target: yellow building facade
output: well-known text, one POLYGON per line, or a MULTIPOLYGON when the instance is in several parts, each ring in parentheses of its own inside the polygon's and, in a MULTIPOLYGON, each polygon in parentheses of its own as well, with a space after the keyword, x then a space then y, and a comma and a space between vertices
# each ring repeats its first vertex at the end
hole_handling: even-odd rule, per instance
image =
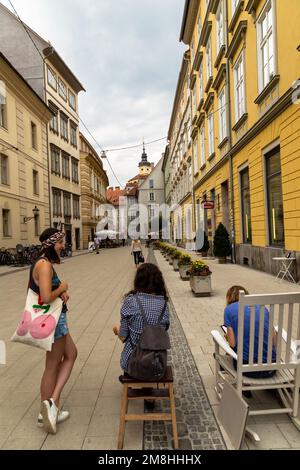
POLYGON ((89 243, 94 241, 95 234, 97 231, 97 225, 100 220, 100 205, 106 203, 106 190, 109 185, 109 181, 101 159, 97 153, 85 137, 80 132, 79 136, 80 144, 80 167, 81 189, 81 203, 83 249, 89 248, 89 243))
POLYGON ((49 194, 49 177, 47 143, 47 125, 52 116, 51 111, 4 56, 0 52, 0 246, 9 249, 15 248, 20 243, 24 246, 39 244, 39 237, 42 231, 50 225, 49 194))
POLYGON ((300 2, 296 0, 217 0, 186 0, 180 38, 189 47, 190 65, 190 87, 193 148, 194 202, 214 201, 214 210, 204 210, 205 228, 211 240, 218 222, 223 222, 232 237, 234 261, 272 273, 278 272, 278 266, 272 258, 284 255, 288 251, 297 259, 293 272, 295 279, 300 273, 300 161, 298 154, 300 147, 300 110, 299 91, 300 61, 299 44, 300 2))

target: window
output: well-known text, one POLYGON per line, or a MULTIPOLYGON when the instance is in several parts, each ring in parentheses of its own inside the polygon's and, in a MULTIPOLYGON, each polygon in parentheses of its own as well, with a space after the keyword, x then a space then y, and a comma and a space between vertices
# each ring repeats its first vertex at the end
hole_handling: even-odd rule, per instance
POLYGON ((79 169, 78 161, 72 158, 72 181, 77 184, 79 183, 79 174, 78 167, 79 169))
POLYGON ((284 216, 283 209, 282 186, 280 153, 280 149, 276 148, 275 150, 266 155, 266 169, 267 185, 268 207, 269 238, 271 245, 284 245, 284 216))
POLYGON ((224 44, 224 22, 223 5, 223 1, 221 1, 216 15, 217 23, 217 53, 219 52, 221 48, 224 44))
POLYGON ((201 167, 203 167, 206 163, 205 145, 205 139, 204 130, 204 126, 202 126, 200 130, 200 155, 201 167))
POLYGON ((37 150, 37 127, 35 123, 31 122, 31 138, 32 148, 36 150, 37 150))
POLYGON ((64 192, 63 196, 64 214, 65 217, 71 217, 71 194, 69 193, 64 192))
POLYGON ((48 66, 47 69, 47 77, 48 83, 51 87, 57 91, 57 77, 54 71, 48 66))
POLYGON ((244 56, 242 52, 234 67, 235 92, 235 104, 236 122, 242 117, 245 112, 245 94, 244 71, 244 56))
POLYGON ((64 82, 59 78, 58 80, 59 94, 66 102, 67 100, 67 88, 64 82))
POLYGON ((199 70, 199 100, 200 102, 202 98, 203 100, 203 64, 201 63, 199 70))
POLYGON ((61 191, 57 189, 53 188, 52 190, 53 202, 53 215, 57 217, 58 217, 62 216, 61 201, 61 191))
POLYGON ((68 154, 62 153, 62 174, 63 178, 70 180, 70 157, 68 154))
POLYGON ((193 65, 195 52, 194 47, 194 39, 191 43, 190 47, 191 53, 191 65, 192 63, 193 65))
POLYGON ((198 41, 199 41, 202 29, 202 24, 200 15, 199 13, 197 24, 198 37, 198 41))
POLYGON ((70 141, 71 145, 77 148, 77 125, 72 122, 70 122, 70 141))
POLYGON ((211 76, 212 78, 212 59, 211 42, 211 37, 210 37, 207 43, 206 50, 206 56, 207 74, 207 79, 208 81, 211 76))
POLYGON ((0 183, 3 185, 7 185, 9 184, 8 171, 8 158, 6 155, 0 154, 0 183))
POLYGON ((226 99, 225 86, 220 93, 219 96, 218 100, 219 114, 219 136, 220 144, 227 136, 227 128, 226 107, 226 99))
POLYGON ((149 188, 152 189, 154 188, 154 180, 152 179, 150 179, 149 184, 149 188))
POLYGON ((35 195, 39 195, 39 184, 38 171, 34 170, 33 171, 33 194, 35 195))
POLYGON ((9 237, 11 236, 10 227, 10 210, 4 209, 2 211, 3 230, 3 237, 9 237))
POLYGON ((3 82, 2 83, 0 79, 0 127, 6 128, 7 126, 7 108, 5 94, 5 88, 3 82))
POLYGON ((76 195, 73 195, 73 218, 76 219, 80 219, 80 197, 76 195))
POLYGON ((258 60, 259 64, 259 80, 260 92, 266 86, 273 77, 275 73, 275 59, 274 55, 275 47, 275 37, 273 23, 273 14, 272 3, 270 0, 267 5, 259 19, 258 24, 257 33, 258 31, 258 46, 259 56, 258 60))
POLYGON ((153 192, 150 192, 149 195, 149 199, 150 201, 154 201, 155 200, 155 196, 153 192))
POLYGON ((64 140, 68 141, 68 117, 61 112, 60 113, 60 120, 61 136, 64 140))
POLYGON ((232 0, 232 16, 234 16, 236 9, 240 0, 232 0))
POLYGON ((213 110, 211 110, 211 111, 208 115, 208 138, 209 152, 209 156, 210 156, 215 152, 214 137, 214 117, 213 110))
POLYGON ((196 136, 196 140, 195 138, 193 145, 194 161, 194 173, 195 175, 198 174, 199 170, 198 157, 198 139, 196 136))
POLYGON ((58 109, 55 105, 50 102, 49 101, 49 106, 52 112, 55 113, 49 124, 50 130, 58 135, 59 133, 58 113, 58 109))
POLYGON ((193 114, 193 118, 197 113, 197 109, 196 92, 196 86, 194 86, 192 93, 192 100, 193 114))
POLYGON ((56 147, 53 145, 51 145, 51 169, 52 173, 56 174, 56 175, 60 176, 61 172, 60 165, 60 150, 56 147))
POLYGON ((252 231, 251 216, 250 193, 249 173, 249 169, 247 168, 240 172, 240 176, 241 198, 242 222, 243 236, 243 243, 252 243, 252 231))
POLYGON ((76 111, 76 98, 74 94, 69 90, 69 104, 72 109, 76 111))

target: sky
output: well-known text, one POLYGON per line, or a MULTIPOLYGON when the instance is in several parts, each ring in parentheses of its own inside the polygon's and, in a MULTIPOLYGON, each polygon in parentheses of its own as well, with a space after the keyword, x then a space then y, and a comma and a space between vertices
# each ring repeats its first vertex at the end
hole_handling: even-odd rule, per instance
MULTIPOLYGON (((21 19, 45 39, 50 41, 86 89, 86 93, 81 92, 79 96, 79 115, 103 150, 142 144, 143 138, 148 142, 167 136, 182 56, 186 48, 179 40, 180 30, 185 0, 11 0, 21 19)), ((126 181, 138 173, 138 164, 141 158, 142 147, 124 151, 106 152, 118 180, 113 176, 108 164, 104 160, 104 166, 108 173, 110 186, 124 185, 126 181)), ((158 163, 168 141, 165 140, 145 147, 150 162, 158 163)), ((83 128, 80 128, 99 154, 101 150, 83 128)), ((8 0, 1 0, 4 5, 11 9, 8 0)))

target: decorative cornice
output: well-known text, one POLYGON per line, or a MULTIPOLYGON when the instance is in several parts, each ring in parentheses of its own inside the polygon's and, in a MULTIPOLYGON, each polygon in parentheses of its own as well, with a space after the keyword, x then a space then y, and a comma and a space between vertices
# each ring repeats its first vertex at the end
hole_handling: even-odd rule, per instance
POLYGON ((202 112, 198 114, 200 115, 199 116, 196 123, 196 126, 200 128, 200 127, 202 123, 205 119, 205 114, 206 113, 202 112))
POLYGON ((217 11, 221 0, 214 0, 212 1, 211 12, 214 14, 216 14, 217 11))
POLYGON ((210 92, 208 95, 206 100, 203 106, 204 111, 207 112, 213 102, 214 98, 214 92, 210 92))
POLYGON ((190 82, 189 86, 191 90, 192 90, 195 84, 197 76, 197 74, 194 70, 190 75, 190 82))
POLYGON ((258 5, 260 0, 249 0, 245 8, 245 9, 248 13, 252 13, 252 11, 255 11, 258 5))
POLYGON ((192 68, 192 74, 193 72, 194 71, 199 70, 201 63, 203 59, 203 52, 200 52, 199 49, 198 49, 195 56, 194 62, 192 68))
POLYGON ((232 128, 232 130, 236 132, 248 118, 248 113, 244 113, 232 128))
POLYGON ((197 109, 200 113, 200 110, 204 102, 204 100, 205 99, 201 98, 198 105, 197 109))
POLYGON ((244 0, 240 0, 236 8, 233 16, 228 27, 228 31, 231 33, 234 29, 239 17, 241 12, 242 12, 244 4, 244 0))
POLYGON ((226 49, 225 45, 222 45, 217 56, 214 66, 215 68, 219 68, 218 67, 225 53, 226 49))
POLYGON ((231 41, 226 54, 226 58, 232 59, 234 54, 236 51, 240 43, 244 37, 247 29, 247 23, 249 23, 245 20, 240 22, 238 27, 231 41))
POLYGON ((194 126, 191 133, 191 138, 194 139, 194 138, 197 134, 198 131, 198 127, 196 126, 194 126))
POLYGON ((206 21, 205 23, 204 21, 204 26, 203 26, 199 42, 200 42, 201 45, 205 47, 209 38, 212 28, 212 21, 206 21))
POLYGON ((209 78, 205 88, 205 91, 207 94, 211 86, 213 81, 213 77, 212 76, 210 77, 209 78))
POLYGON ((265 87, 255 100, 254 99, 255 104, 260 104, 276 86, 279 82, 280 78, 280 75, 275 75, 271 80, 265 87))
POLYGON ((221 150, 226 144, 229 140, 228 137, 225 137, 222 141, 218 146, 219 149, 221 150))
POLYGON ((212 85, 212 88, 216 91, 218 90, 223 80, 226 76, 226 64, 222 64, 220 68, 212 85))

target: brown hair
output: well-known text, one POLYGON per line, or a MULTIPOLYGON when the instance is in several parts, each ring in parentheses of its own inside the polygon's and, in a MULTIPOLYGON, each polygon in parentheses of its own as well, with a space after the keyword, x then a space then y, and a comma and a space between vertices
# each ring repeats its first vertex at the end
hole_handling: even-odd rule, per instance
POLYGON ((226 295, 226 299, 227 305, 229 305, 231 304, 239 301, 239 293, 240 291, 244 291, 246 295, 249 295, 249 292, 244 287, 240 286, 232 286, 228 291, 226 295))
POLYGON ((128 293, 125 297, 132 294, 141 293, 145 293, 163 296, 167 302, 168 298, 166 288, 162 273, 159 268, 155 265, 151 263, 144 263, 137 270, 134 282, 134 286, 133 290, 128 293))

